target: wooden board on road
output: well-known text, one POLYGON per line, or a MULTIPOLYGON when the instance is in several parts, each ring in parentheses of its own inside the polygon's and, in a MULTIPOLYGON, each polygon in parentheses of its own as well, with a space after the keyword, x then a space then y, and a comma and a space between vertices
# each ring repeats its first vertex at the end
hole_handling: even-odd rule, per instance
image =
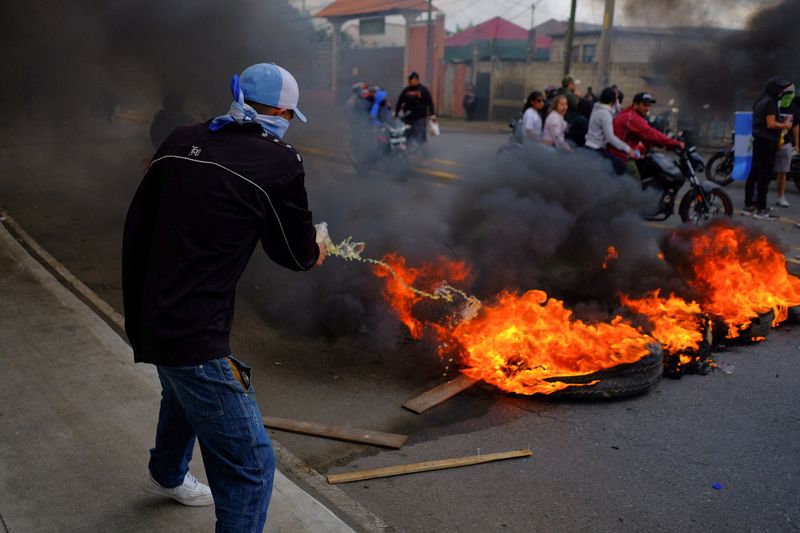
POLYGON ((332 484, 351 482, 423 472, 460 467, 508 459, 532 456, 533 451, 525 449, 506 452, 430 461, 373 469, 337 474, 327 475, 328 482, 332 484))
POLYGON ((463 391, 475 385, 478 381, 462 374, 455 378, 445 383, 427 391, 409 400, 403 404, 403 407, 417 414, 420 414, 444 402, 463 391))
POLYGON ((407 435, 389 433, 349 427, 334 426, 310 422, 300 421, 283 418, 266 416, 263 420, 264 426, 268 428, 339 440, 397 449, 401 448, 409 440, 407 435))

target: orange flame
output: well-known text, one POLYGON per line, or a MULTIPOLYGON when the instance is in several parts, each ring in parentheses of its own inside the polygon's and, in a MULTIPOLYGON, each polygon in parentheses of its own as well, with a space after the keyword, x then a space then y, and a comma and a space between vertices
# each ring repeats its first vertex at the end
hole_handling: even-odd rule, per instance
POLYGON ((407 286, 412 286, 427 291, 432 291, 445 280, 456 282, 465 280, 469 273, 466 263, 441 257, 436 264, 424 264, 419 267, 407 267, 405 257, 393 252, 383 257, 382 261, 392 267, 400 280, 396 279, 385 267, 377 265, 373 268, 374 274, 381 278, 386 278, 383 294, 388 301, 391 307, 406 326, 413 338, 418 340, 422 338, 424 330, 424 323, 413 316, 413 307, 422 300, 422 296, 411 291, 407 286))
POLYGON ((603 262, 602 267, 604 270, 608 268, 609 262, 618 259, 619 255, 616 249, 613 245, 610 245, 607 250, 607 253, 603 262))
POLYGON ((721 225, 705 227, 702 232, 674 233, 673 238, 687 237, 691 245, 689 259, 692 278, 688 283, 700 296, 702 309, 706 312, 723 319, 728 328, 728 337, 735 338, 751 323, 752 319, 771 310, 775 312, 774 327, 788 318, 788 308, 800 305, 800 278, 790 275, 786 269, 785 256, 770 243, 766 236, 750 236, 740 227, 721 225))
MULTIPOLYGON (((639 314, 645 316, 652 324, 652 336, 662 344, 667 351, 674 354, 684 354, 688 351, 698 351, 703 340, 700 304, 693 301, 689 302, 672 294, 668 297, 660 297, 660 291, 656 290, 636 300, 624 294, 620 297, 622 304, 639 314)), ((681 355, 681 363, 687 363, 693 361, 690 356, 681 355)))
POLYGON ((461 322, 449 332, 448 347, 451 341, 461 348, 462 361, 466 368, 463 372, 470 377, 486 381, 505 391, 527 395, 538 393, 548 394, 573 385, 557 380, 566 377, 586 375, 622 364, 638 361, 649 353, 648 345, 654 341, 618 317, 609 323, 587 324, 572 317, 572 313, 560 300, 549 298, 544 291, 532 290, 520 296, 509 292, 502 292, 495 303, 484 307, 478 317, 468 322, 461 322))

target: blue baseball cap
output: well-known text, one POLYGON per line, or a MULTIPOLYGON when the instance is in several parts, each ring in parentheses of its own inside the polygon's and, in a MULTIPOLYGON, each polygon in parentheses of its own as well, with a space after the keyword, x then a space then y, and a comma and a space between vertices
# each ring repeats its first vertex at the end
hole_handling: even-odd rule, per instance
POLYGON ((299 88, 296 80, 290 72, 273 63, 259 63, 247 67, 240 76, 240 88, 246 100, 278 108, 291 110, 303 123, 307 122, 305 115, 298 109, 299 95, 299 88))

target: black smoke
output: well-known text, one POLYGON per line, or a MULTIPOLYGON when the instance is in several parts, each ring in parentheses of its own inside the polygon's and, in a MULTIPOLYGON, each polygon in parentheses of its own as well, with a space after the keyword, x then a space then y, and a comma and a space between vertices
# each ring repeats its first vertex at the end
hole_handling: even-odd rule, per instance
MULTIPOLYGON (((582 319, 606 320, 618 306, 618 293, 637 295, 658 288, 677 290, 681 285, 671 268, 659 258, 658 231, 643 222, 641 213, 653 209, 654 197, 644 192, 632 177, 614 175, 609 162, 587 151, 560 153, 540 147, 525 147, 486 161, 464 155, 463 179, 452 187, 438 189, 413 177, 406 181, 395 181, 379 175, 368 178, 310 177, 307 184, 316 219, 327 220, 334 242, 350 236, 367 242, 366 256, 379 257, 393 250, 407 257, 412 267, 443 256, 467 262, 473 274, 459 287, 489 303, 502 290, 522 292, 537 288, 568 302, 582 319), (619 258, 606 260, 610 245, 615 247, 619 258)), ((276 271, 261 294, 259 305, 269 322, 286 326, 298 333, 324 336, 332 340, 358 340, 384 349, 403 337, 404 330, 381 296, 382 280, 375 278, 369 266, 330 257, 321 269, 300 275, 276 271)), ((455 309, 445 304, 422 304, 421 312, 429 318, 443 318, 455 309)))
POLYGON ((165 92, 189 95, 192 114, 201 120, 228 108, 229 95, 225 89, 232 74, 255 62, 275 60, 293 72, 301 83, 307 74, 313 54, 313 27, 285 0, 237 0, 222 2, 212 0, 142 1, 80 0, 69 2, 45 0, 34 2, 4 2, 0 32, 3 54, 0 70, 3 81, 0 97, 4 116, 27 120, 25 107, 31 105, 36 115, 52 117, 47 124, 55 127, 60 120, 75 129, 110 107, 157 111, 165 92))
MULTIPOLYGON (((768 79, 779 74, 797 82, 800 75, 800 41, 793 37, 797 22, 800 18, 800 3, 795 0, 784 0, 763 6, 752 14, 744 29, 731 31, 719 34, 710 42, 680 46, 657 54, 652 58, 654 70, 662 75, 680 92, 682 106, 695 113, 704 108, 727 113, 737 110, 749 110, 754 100, 763 90, 768 79)), ((639 2, 630 4, 646 10, 663 2, 639 2)))

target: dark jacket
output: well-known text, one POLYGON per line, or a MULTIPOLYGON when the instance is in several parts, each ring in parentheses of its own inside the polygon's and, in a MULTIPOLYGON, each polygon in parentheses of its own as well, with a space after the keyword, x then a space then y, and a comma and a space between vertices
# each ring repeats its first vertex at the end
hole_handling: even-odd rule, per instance
POLYGON ((158 150, 132 201, 125 221, 122 274, 126 332, 133 348, 135 361, 167 366, 192 365, 230 354, 229 335, 234 313, 235 287, 258 241, 270 258, 284 267, 298 271, 312 268, 318 257, 312 214, 308 209, 302 160, 295 150, 276 137, 262 133, 261 126, 232 124, 216 132, 209 131, 207 123, 177 128, 158 150))
POLYGON ((752 119, 753 120, 752 131, 754 137, 758 137, 768 141, 777 143, 781 133, 781 129, 771 129, 767 127, 767 116, 772 115, 779 121, 779 102, 782 91, 789 85, 789 81, 780 77, 776 77, 769 80, 764 92, 754 105, 752 119))
POLYGON ((411 121, 424 118, 430 115, 435 115, 433 100, 430 91, 424 86, 420 84, 415 87, 409 86, 403 89, 399 96, 395 110, 395 117, 400 113, 405 112, 404 120, 411 121))

